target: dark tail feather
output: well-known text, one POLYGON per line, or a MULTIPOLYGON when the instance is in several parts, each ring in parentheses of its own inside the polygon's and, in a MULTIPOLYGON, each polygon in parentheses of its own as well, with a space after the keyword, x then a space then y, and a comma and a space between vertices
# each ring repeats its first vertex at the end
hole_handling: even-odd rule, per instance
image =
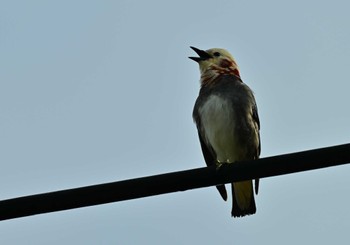
POLYGON ((258 194, 259 184, 259 178, 258 178, 256 179, 255 180, 255 194, 257 195, 258 194))
POLYGON ((224 200, 225 201, 227 201, 227 194, 226 190, 225 185, 217 185, 216 187, 218 190, 220 194, 224 200))
POLYGON ((234 187, 233 183, 232 185, 231 183, 232 190, 232 194, 233 204, 231 214, 234 217, 244 217, 242 216, 250 215, 256 213, 256 208, 254 196, 252 187, 251 190, 251 198, 249 207, 245 209, 241 209, 238 205, 236 198, 234 187))

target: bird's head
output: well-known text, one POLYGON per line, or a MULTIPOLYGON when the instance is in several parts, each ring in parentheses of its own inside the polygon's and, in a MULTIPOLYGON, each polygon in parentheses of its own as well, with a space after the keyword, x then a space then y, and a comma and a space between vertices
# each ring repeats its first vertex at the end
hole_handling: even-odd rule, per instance
POLYGON ((201 75, 201 79, 202 85, 209 84, 215 80, 219 75, 234 75, 240 77, 238 66, 231 54, 227 51, 225 49, 215 48, 204 51, 194 47, 190 47, 198 54, 199 57, 188 57, 191 59, 199 63, 201 75))

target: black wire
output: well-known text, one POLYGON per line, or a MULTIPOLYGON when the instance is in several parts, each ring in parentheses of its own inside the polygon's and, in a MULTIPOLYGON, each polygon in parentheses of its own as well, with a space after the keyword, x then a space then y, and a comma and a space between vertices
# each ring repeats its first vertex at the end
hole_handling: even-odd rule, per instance
POLYGON ((264 158, 258 160, 242 162, 238 162, 234 164, 224 164, 218 168, 214 166, 170 173, 140 178, 84 187, 53 192, 22 197, 0 201, 0 220, 10 219, 38 214, 102 204, 156 195, 192 189, 245 180, 275 176, 345 164, 350 162, 350 144, 342 145, 288 154, 264 158))

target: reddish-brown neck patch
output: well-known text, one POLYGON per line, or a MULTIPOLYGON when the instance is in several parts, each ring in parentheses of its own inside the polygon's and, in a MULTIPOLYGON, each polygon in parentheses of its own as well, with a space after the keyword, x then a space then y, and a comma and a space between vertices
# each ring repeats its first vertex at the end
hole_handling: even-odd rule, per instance
POLYGON ((239 77, 240 77, 240 74, 237 65, 234 61, 226 59, 223 59, 220 63, 219 65, 212 65, 202 74, 201 78, 201 82, 202 86, 209 86, 215 83, 220 75, 233 75, 239 77))

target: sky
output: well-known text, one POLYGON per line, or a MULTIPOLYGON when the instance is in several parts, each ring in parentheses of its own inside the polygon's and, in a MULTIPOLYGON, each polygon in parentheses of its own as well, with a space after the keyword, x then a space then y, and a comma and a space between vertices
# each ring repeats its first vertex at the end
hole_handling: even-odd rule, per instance
MULTIPOLYGON (((205 165, 191 114, 199 89, 199 65, 186 57, 195 55, 189 46, 205 49, 217 47, 229 50, 239 64, 242 79, 255 93, 261 123, 262 157, 342 144, 350 142, 349 90, 350 20, 348 1, 279 1, 275 0, 257 1, 81 1, 3 1, 0 6, 0 200, 53 191, 202 167, 205 165)), ((256 198, 257 214, 239 219, 230 218, 231 198, 225 203, 213 187, 8 220, 0 222, 0 244, 234 244, 340 244, 349 241, 350 207, 350 166, 343 166, 261 179, 259 194, 256 198)))

